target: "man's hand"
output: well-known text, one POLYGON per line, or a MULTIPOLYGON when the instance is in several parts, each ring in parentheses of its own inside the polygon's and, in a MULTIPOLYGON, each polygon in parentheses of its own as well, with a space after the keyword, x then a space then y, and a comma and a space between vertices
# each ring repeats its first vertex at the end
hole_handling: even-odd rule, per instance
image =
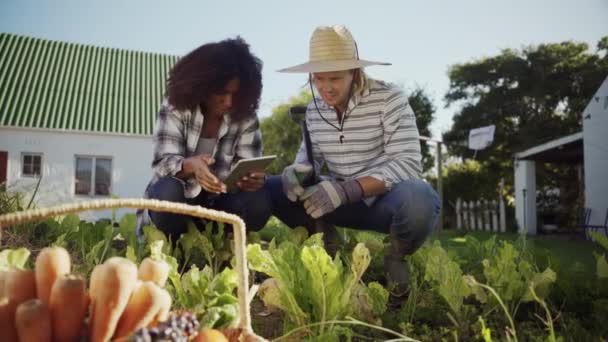
POLYGON ((312 176, 313 171, 313 167, 311 165, 303 164, 294 164, 285 168, 281 176, 283 191, 290 201, 294 202, 298 200, 298 197, 304 193, 304 189, 302 185, 308 178, 312 176))
POLYGON ((226 193, 226 185, 222 182, 210 171, 209 166, 214 163, 214 159, 207 155, 197 155, 184 159, 182 166, 182 171, 187 175, 189 174, 194 176, 197 181, 205 191, 213 193, 226 193))
POLYGON ((259 189, 264 185, 266 180, 266 176, 264 172, 253 172, 246 176, 242 177, 236 184, 238 188, 242 191, 253 192, 259 189))
POLYGON ((356 179, 343 182, 327 181, 323 181, 313 186, 307 188, 305 192, 299 198, 304 201, 304 207, 307 213, 313 218, 318 218, 333 211, 342 205, 349 203, 354 203, 359 201, 363 198, 364 194, 363 190, 360 184, 356 179))

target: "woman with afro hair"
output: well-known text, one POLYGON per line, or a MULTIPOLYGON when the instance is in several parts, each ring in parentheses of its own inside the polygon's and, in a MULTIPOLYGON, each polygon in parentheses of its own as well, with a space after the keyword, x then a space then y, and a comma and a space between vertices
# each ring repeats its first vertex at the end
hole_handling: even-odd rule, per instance
MULTIPOLYGON (((257 113, 262 87, 262 62, 251 52, 247 43, 241 37, 201 45, 179 60, 169 73, 165 99, 159 110, 153 137, 153 156, 152 167, 154 175, 147 188, 144 197, 203 206, 236 214, 244 220, 248 228, 259 229, 266 223, 271 211, 262 189, 266 178, 263 172, 252 173, 237 182, 238 191, 227 193, 223 181, 237 160, 261 156, 262 148, 260 128, 257 113)), ((139 211, 138 236, 143 237, 141 226, 148 218, 174 242, 181 234, 186 232, 189 216, 151 211, 139 211)))

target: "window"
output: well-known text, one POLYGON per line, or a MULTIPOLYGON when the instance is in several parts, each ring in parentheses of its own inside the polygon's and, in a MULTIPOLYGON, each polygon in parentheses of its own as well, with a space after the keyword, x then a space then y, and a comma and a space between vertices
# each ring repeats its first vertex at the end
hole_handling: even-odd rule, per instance
POLYGON ((110 158, 77 156, 76 158, 75 173, 75 194, 79 195, 100 196, 109 196, 111 188, 112 161, 110 158))
POLYGON ((22 175, 29 177, 37 177, 41 176, 41 172, 42 154, 38 153, 22 153, 22 175))

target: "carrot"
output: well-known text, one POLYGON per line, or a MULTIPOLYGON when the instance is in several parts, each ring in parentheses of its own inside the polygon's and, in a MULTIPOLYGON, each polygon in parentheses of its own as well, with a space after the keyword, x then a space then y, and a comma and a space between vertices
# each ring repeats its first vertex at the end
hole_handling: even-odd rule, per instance
POLYGON ((71 263, 69 253, 64 248, 58 247, 45 247, 39 254, 36 259, 35 267, 36 277, 36 284, 37 296, 45 305, 49 306, 49 299, 52 287, 55 281, 59 276, 70 273, 71 263))
POLYGON ((13 303, 15 308, 21 303, 25 301, 36 297, 36 287, 34 271, 16 269, 9 270, 6 275, 4 287, 4 295, 13 303))
POLYGON ((151 323, 159 311, 165 300, 160 287, 153 282, 148 281, 144 282, 138 281, 138 282, 121 317, 114 335, 114 338, 126 337, 134 331, 146 326, 151 323))
POLYGON ((92 342, 108 341, 113 336, 120 317, 128 303, 130 297, 136 284, 137 276, 137 266, 126 258, 114 257, 106 261, 100 271, 100 274, 93 279, 91 285, 95 292, 92 296, 95 304, 90 332, 92 342))
POLYGON ((101 270, 104 265, 100 264, 95 266, 91 274, 89 285, 89 292, 92 299, 95 295, 97 291, 97 285, 101 282, 99 278, 101 276, 102 272, 101 270))
POLYGON ((4 296, 4 292, 5 280, 7 272, 8 271, 0 271, 0 298, 1 300, 4 296))
POLYGON ((7 297, 3 297, 5 298, 0 298, 0 341, 11 342, 18 342, 18 337, 15 325, 14 317, 15 309, 14 305, 12 305, 7 297))
POLYGON ((161 288, 160 290, 159 297, 161 301, 158 312, 157 312, 152 321, 148 326, 154 326, 161 322, 165 321, 169 318, 170 308, 171 310, 172 299, 170 295, 166 290, 161 288))
POLYGON ((63 342, 76 341, 80 340, 82 329, 82 324, 85 317, 88 304, 88 297, 86 289, 86 282, 80 277, 73 275, 65 275, 58 278, 55 282, 52 289, 50 297, 50 309, 52 325, 53 341, 63 342))
POLYGON ((170 269, 169 265, 165 261, 154 259, 149 257, 144 259, 141 263, 139 267, 138 274, 139 279, 143 281, 151 281, 155 282, 158 286, 164 287, 168 277, 170 269))
POLYGON ((20 342, 50 342, 52 334, 51 331, 51 322, 50 313, 47 306, 40 299, 31 299, 20 304, 17 308, 15 316, 16 327, 20 342))
POLYGON ((2 309, 4 315, 7 317, 6 322, 7 329, 6 336, 2 336, 5 334, 1 328, 0 333, 0 337, 4 337, 0 341, 10 341, 14 333, 16 341, 17 332, 15 324, 15 313, 18 306, 22 303, 36 297, 36 293, 35 276, 34 272, 29 270, 12 269, 6 272, 4 284, 4 292, 6 303, 2 309), (13 327, 11 331, 11 326, 13 327))
POLYGON ((103 282, 100 280, 102 272, 103 264, 97 264, 94 268, 91 274, 89 285, 89 297, 90 301, 89 310, 89 318, 90 326, 94 320, 94 316, 96 304, 95 297, 97 290, 98 284, 103 282))

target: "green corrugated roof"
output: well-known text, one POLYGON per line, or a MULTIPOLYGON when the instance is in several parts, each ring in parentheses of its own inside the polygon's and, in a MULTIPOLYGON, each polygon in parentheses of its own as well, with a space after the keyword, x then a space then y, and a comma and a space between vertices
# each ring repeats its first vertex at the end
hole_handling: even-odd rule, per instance
POLYGON ((149 53, 47 40, 4 33, 0 33, 0 126, 5 126, 146 135, 151 135, 157 111, 163 96, 167 72, 177 60, 177 56, 149 53))

